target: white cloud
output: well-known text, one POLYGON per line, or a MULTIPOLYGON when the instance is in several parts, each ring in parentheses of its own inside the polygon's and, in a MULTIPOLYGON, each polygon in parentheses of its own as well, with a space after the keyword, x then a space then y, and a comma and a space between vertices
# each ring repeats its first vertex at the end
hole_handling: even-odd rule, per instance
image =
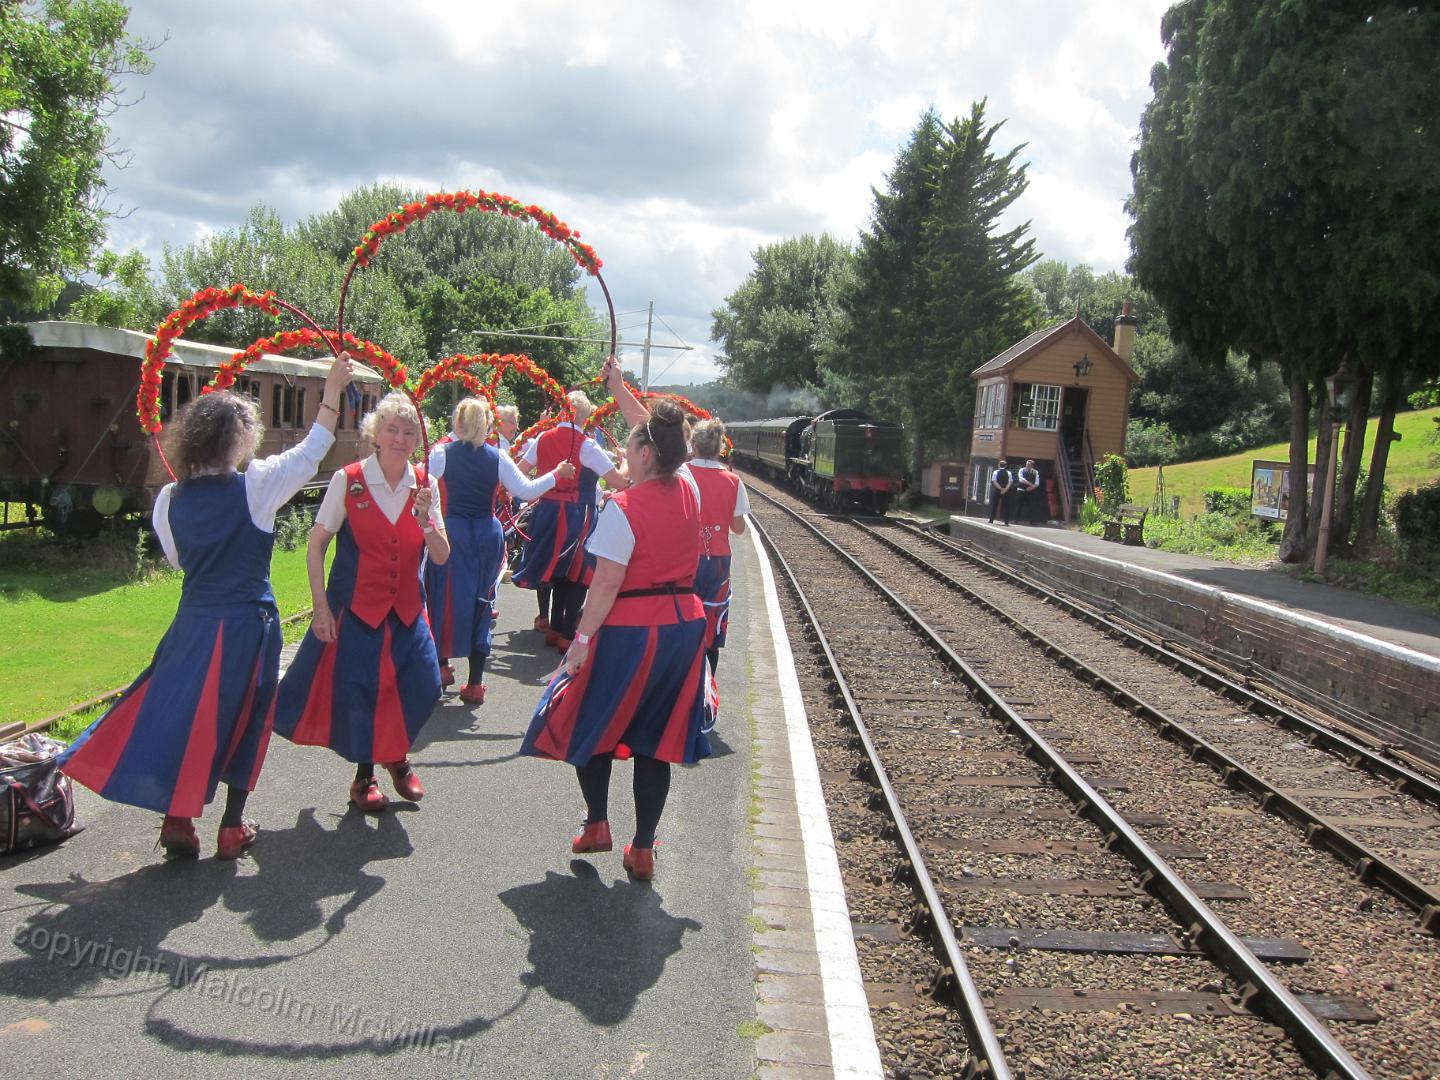
POLYGON ((623 308, 656 301, 658 311, 698 349, 677 359, 671 375, 709 372, 709 312, 742 282, 755 247, 800 233, 825 231, 851 242, 868 221, 872 196, 925 107, 933 104, 947 120, 986 97, 991 121, 1005 120, 997 147, 1026 143, 1032 185, 1014 209, 1046 255, 1110 270, 1124 263, 1128 162, 1153 63, 1163 57, 1157 27, 1169 0, 1114 0, 1108 4, 1057 5, 1044 0, 790 0, 600 3, 538 0, 510 12, 457 0, 351 0, 342 10, 311 0, 263 0, 238 8, 169 0, 134 4, 131 30, 166 43, 155 55, 155 72, 132 84, 144 99, 113 118, 117 142, 134 153, 135 167, 112 175, 113 203, 134 211, 112 227, 112 244, 151 250, 232 226, 258 201, 275 207, 289 221, 325 211, 347 190, 386 178, 433 189, 484 186, 548 205, 593 242, 606 262, 606 280, 623 308))

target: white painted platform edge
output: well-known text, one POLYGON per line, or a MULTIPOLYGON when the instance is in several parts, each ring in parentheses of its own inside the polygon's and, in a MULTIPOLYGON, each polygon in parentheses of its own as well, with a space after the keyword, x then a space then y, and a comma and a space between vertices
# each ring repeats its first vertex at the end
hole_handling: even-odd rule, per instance
POLYGON ((1158 580, 1164 580, 1190 591, 1209 596, 1217 596, 1241 606, 1246 606, 1280 618, 1330 634, 1350 643, 1433 672, 1440 673, 1440 658, 1290 609, 1279 604, 1188 579, 1168 572, 1021 534, 967 518, 963 520, 1026 544, 1044 547, 1075 556, 1124 568, 1158 580))
POLYGON ((780 607, 773 570, 755 529, 749 531, 758 556, 785 718, 802 837, 833 1069, 837 1076, 882 1079, 884 1074, 855 947, 853 932, 808 722, 780 607))

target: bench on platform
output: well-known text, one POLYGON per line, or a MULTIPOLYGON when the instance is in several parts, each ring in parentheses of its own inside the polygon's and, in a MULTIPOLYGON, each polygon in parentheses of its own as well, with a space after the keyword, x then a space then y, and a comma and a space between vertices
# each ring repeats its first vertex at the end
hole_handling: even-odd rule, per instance
POLYGON ((1148 514, 1148 508, 1138 504, 1122 504, 1110 519, 1103 522, 1103 539, 1132 546, 1144 546, 1143 527, 1145 519, 1148 514))

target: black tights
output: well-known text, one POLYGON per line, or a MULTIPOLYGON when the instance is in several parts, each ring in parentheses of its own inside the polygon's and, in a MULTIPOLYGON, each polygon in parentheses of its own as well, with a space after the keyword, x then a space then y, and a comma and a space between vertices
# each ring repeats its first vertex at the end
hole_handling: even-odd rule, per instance
POLYGON ((555 580, 553 584, 552 614, 550 620, 551 626, 560 637, 571 640, 575 634, 588 591, 588 587, 568 580, 555 580))
POLYGON ((469 659, 469 671, 466 683, 471 686, 477 686, 482 684, 485 664, 488 654, 471 653, 469 659))
POLYGON ((537 587, 536 591, 539 611, 539 617, 549 620, 552 603, 552 588, 547 585, 542 585, 537 587))
MULTIPOLYGON (((636 826, 632 843, 637 849, 654 847, 656 831, 668 797, 671 774, 670 763, 637 754, 634 759, 633 793, 636 811, 636 826)), ((587 808, 586 824, 608 819, 608 797, 613 754, 595 754, 586 765, 577 767, 577 776, 587 808)))
POLYGON ((227 796, 225 808, 219 825, 223 828, 241 826, 243 822, 243 814, 250 791, 233 785, 227 784, 227 796))

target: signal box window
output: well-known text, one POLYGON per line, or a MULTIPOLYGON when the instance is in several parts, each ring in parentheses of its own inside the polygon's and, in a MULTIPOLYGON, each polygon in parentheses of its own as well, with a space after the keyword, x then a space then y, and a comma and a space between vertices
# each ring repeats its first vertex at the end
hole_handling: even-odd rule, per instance
POLYGON ((1053 431, 1058 430, 1060 406, 1063 389, 1058 386, 1039 384, 1017 384, 1016 403, 1014 426, 1038 430, 1053 431))
POLYGON ((1003 425, 1005 397, 1005 383, 994 383, 980 388, 976 403, 975 418, 975 427, 982 429, 1000 429, 1003 425))

